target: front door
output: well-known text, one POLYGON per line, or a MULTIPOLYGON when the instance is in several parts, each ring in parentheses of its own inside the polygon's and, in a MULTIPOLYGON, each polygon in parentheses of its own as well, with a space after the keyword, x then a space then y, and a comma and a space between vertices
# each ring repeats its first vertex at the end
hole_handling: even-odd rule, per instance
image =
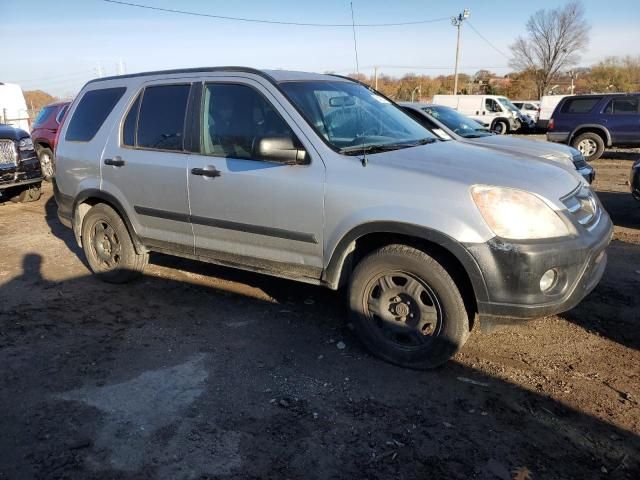
POLYGON ((197 254, 235 265, 243 265, 260 270, 278 269, 285 276, 318 279, 322 270, 323 200, 325 169, 322 160, 312 153, 311 145, 299 144, 307 150, 308 164, 290 164, 262 160, 255 150, 259 140, 265 137, 289 137, 300 143, 301 133, 294 124, 273 93, 252 79, 235 77, 232 81, 222 79, 205 83, 203 87, 200 118, 201 134, 201 152, 190 156, 188 178, 191 215, 197 254))

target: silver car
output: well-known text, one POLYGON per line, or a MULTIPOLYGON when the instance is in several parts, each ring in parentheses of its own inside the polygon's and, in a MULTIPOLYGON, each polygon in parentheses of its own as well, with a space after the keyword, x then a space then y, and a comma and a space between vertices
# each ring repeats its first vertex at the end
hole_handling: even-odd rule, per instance
POLYGON ((595 170, 589 165, 580 151, 572 147, 548 142, 535 141, 511 136, 495 135, 488 129, 479 123, 449 107, 440 105, 405 102, 400 103, 403 110, 441 139, 446 140, 455 140, 504 151, 517 153, 561 162, 570 167, 574 167, 588 183, 592 183, 595 178, 595 170))
POLYGON ((60 131, 54 185, 60 221, 72 229, 92 271, 108 282, 129 282, 143 271, 150 252, 162 252, 338 289, 346 286, 352 321, 360 338, 373 353, 395 364, 413 368, 431 368, 443 363, 464 345, 476 315, 484 327, 509 318, 526 320, 571 309, 595 287, 603 273, 613 224, 594 193, 576 172, 551 161, 533 161, 518 154, 440 140, 378 92, 352 80, 331 75, 228 67, 153 72, 98 79, 87 83, 73 103, 60 131))

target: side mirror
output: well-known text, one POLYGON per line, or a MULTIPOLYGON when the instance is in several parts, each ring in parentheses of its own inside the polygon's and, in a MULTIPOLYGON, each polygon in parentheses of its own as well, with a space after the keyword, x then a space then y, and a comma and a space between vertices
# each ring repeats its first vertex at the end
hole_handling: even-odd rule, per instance
POLYGON ((280 136, 278 137, 264 137, 257 139, 254 150, 254 157, 262 160, 289 164, 308 164, 308 153, 303 149, 295 146, 292 138, 288 136, 280 136))

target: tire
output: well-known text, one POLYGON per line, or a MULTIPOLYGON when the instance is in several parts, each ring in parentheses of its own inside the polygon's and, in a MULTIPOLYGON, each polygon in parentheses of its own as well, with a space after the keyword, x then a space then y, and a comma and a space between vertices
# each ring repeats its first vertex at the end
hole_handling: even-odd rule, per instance
POLYGON ((49 148, 43 147, 38 150, 38 157, 40 161, 43 178, 47 181, 51 181, 53 174, 53 151, 49 148))
POLYGON ((42 194, 41 187, 41 183, 34 183, 36 184, 31 184, 25 187, 18 187, 12 190, 10 194, 10 200, 15 203, 27 203, 36 201, 40 199, 42 194))
POLYGON ((503 135, 509 132, 509 128, 508 124, 504 121, 495 121, 491 128, 491 131, 499 135, 503 135))
POLYGON ((116 211, 108 205, 100 203, 92 207, 84 217, 82 225, 82 245, 89 265, 92 271, 103 280, 110 283, 126 283, 140 276, 145 266, 148 262, 148 253, 138 254, 135 249, 126 225, 116 211))
POLYGON ((604 141, 600 135, 594 132, 586 132, 573 139, 572 146, 582 152, 586 160, 589 162, 596 160, 601 157, 605 149, 605 145, 604 141))
POLYGON ((360 339, 370 352, 387 361, 400 366, 421 370, 434 368, 446 362, 463 346, 469 335, 469 317, 459 290, 452 278, 441 264, 422 251, 404 245, 394 244, 376 250, 359 262, 352 273, 349 288, 349 303, 353 325, 360 339))

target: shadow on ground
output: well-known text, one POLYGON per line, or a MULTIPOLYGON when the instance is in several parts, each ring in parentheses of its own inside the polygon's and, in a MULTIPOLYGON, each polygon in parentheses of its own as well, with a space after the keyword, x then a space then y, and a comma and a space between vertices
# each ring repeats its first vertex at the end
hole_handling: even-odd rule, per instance
MULTIPOLYGON (((555 401, 455 362, 431 372, 410 371, 382 363, 365 352, 345 324, 341 296, 303 285, 251 275, 276 301, 260 299, 188 281, 146 276, 128 285, 108 285, 89 275, 52 283, 40 275, 41 256, 32 252, 24 257, 23 273, 0 286, 0 410, 0 478, 274 478, 479 478, 511 478, 514 470, 533 470, 536 479, 593 478, 638 478, 639 437, 555 401), (7 309, 4 301, 22 290, 30 293, 7 309)), ((192 270, 212 273, 211 267, 190 265, 192 270)), ((214 268, 216 275, 227 270, 214 268)))

